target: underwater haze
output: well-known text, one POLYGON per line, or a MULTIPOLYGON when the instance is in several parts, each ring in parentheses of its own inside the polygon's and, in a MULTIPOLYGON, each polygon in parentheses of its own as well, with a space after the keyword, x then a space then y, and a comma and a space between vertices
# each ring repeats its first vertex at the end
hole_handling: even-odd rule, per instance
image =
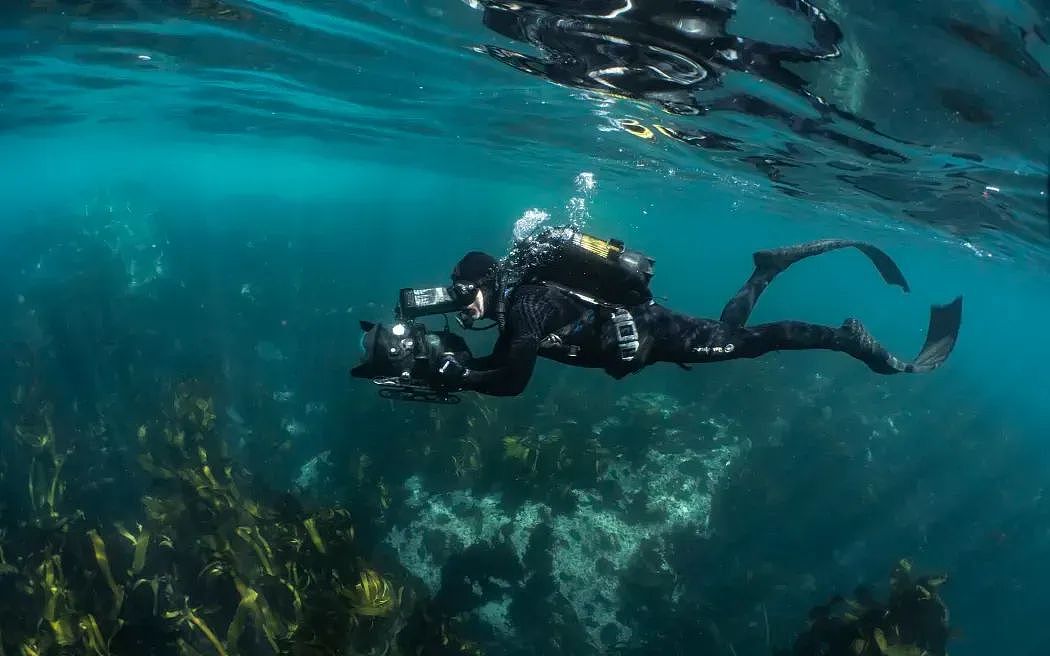
MULTIPOLYGON (((864 0, 4 0, 0 15, 0 654, 594 654, 1039 656, 1046 652, 1050 568, 1050 291, 1050 4, 1042 0, 875 2, 864 0), (455 406, 390 400, 348 372, 362 358, 361 322, 391 322, 400 288, 447 285, 453 264, 469 249, 504 254, 526 228, 567 223, 655 258, 654 294, 676 311, 713 318, 753 271, 752 252, 824 238, 860 239, 887 251, 906 276, 911 291, 884 284, 857 250, 840 250, 795 264, 764 292, 751 324, 790 319, 835 326, 855 316, 897 357, 912 359, 924 342, 930 308, 963 296, 962 330, 950 358, 929 374, 882 376, 838 352, 788 351, 683 369, 663 363, 621 380, 541 359, 524 394, 496 399, 464 391, 455 406)), ((475 354, 488 353, 496 331, 467 335, 475 354)))

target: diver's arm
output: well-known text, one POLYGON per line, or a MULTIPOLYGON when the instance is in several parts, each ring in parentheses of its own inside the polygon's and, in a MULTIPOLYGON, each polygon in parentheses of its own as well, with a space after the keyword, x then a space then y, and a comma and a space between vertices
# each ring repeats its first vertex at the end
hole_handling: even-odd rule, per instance
POLYGON ((546 325, 557 314, 557 307, 541 295, 527 294, 511 306, 508 316, 506 333, 501 336, 492 355, 470 361, 463 383, 464 388, 485 394, 499 396, 513 396, 521 393, 527 385, 534 370, 542 336, 549 332, 546 325))
POLYGON ((519 394, 525 389, 534 369, 538 355, 539 339, 520 337, 512 340, 504 364, 495 368, 485 369, 468 368, 463 383, 463 388, 494 396, 514 396, 519 394))
POLYGON ((506 340, 502 334, 494 346, 493 352, 488 355, 471 358, 469 361, 462 363, 467 367, 473 370, 485 370, 497 368, 505 363, 507 359, 508 345, 506 340))

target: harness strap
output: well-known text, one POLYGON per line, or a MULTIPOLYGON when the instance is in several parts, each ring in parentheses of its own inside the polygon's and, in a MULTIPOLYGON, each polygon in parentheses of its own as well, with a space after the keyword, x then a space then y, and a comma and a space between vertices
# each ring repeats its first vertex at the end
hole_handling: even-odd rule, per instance
MULTIPOLYGON (((608 313, 607 318, 612 321, 617 336, 619 359, 624 362, 632 362, 640 348, 639 334, 633 316, 625 307, 588 296, 578 291, 556 283, 546 281, 542 283, 580 300, 594 308, 608 313)), ((541 347, 550 349, 561 348, 567 349, 569 357, 575 357, 578 353, 580 347, 573 345, 565 345, 563 341, 565 337, 574 332, 580 321, 570 324, 558 331, 547 335, 540 343, 541 347)))

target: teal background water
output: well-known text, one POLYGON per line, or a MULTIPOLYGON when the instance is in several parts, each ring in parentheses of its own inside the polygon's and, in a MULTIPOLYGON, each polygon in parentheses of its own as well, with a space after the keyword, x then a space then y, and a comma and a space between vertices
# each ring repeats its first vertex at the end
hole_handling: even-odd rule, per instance
MULTIPOLYGON (((770 211, 762 203, 665 181, 605 186, 602 168, 596 166, 587 227, 601 234, 618 234, 657 257, 656 290, 682 311, 710 317, 750 272, 749 253, 760 248, 830 236, 869 240, 892 253, 913 286, 911 295, 885 286, 861 256, 843 252, 799 265, 776 281, 755 311, 754 322, 791 318, 833 324, 856 315, 894 352, 908 356, 921 344, 928 305, 964 295, 964 331, 947 365, 926 377, 880 379, 853 362, 829 353, 774 353, 758 361, 712 365, 688 372, 658 367, 616 384, 590 371, 570 371, 542 362, 526 395, 500 402, 522 413, 571 389, 586 389, 598 405, 636 391, 663 391, 685 400, 724 386, 738 391, 718 398, 720 409, 745 418, 770 399, 740 390, 741 380, 765 387, 791 386, 823 374, 847 394, 883 396, 888 402, 845 412, 898 412, 923 418, 924 429, 905 435, 930 497, 903 495, 857 533, 861 543, 848 565, 858 573, 877 577, 890 559, 906 553, 926 565, 956 574, 946 598, 966 636, 952 649, 955 654, 979 654, 1004 640, 1015 641, 1014 654, 1038 654, 1042 583, 1050 576, 1044 557, 1050 536, 1043 493, 1049 464, 1045 444, 1050 404, 1049 345, 1040 335, 1050 319, 1042 270, 987 256, 921 231, 896 229, 889 221, 864 226, 813 211, 804 218, 770 211), (935 526, 945 534, 918 545, 915 524, 935 526)), ((72 134, 62 139, 8 138, 5 150, 19 162, 19 172, 5 178, 5 243, 16 252, 21 223, 60 221, 59 235, 85 221, 80 210, 99 212, 100 193, 119 213, 122 200, 133 208, 124 221, 135 234, 149 234, 155 214, 177 223, 189 249, 165 262, 171 272, 206 266, 191 294, 216 301, 201 318, 208 341, 251 339, 223 308, 237 274, 208 275, 242 256, 246 238, 286 240, 299 245, 264 268, 274 288, 295 284, 296 291, 270 308, 270 322, 253 328, 294 355, 296 344, 312 338, 318 307, 353 308, 340 325, 347 348, 326 365, 327 394, 344 405, 343 416, 357 424, 358 407, 373 406, 370 386, 339 375, 356 357, 355 320, 386 319, 397 287, 443 281, 455 254, 474 247, 498 251, 508 243, 513 222, 528 208, 542 208, 557 218, 577 193, 570 178, 538 169, 528 180, 507 180, 328 158, 306 149, 199 143, 72 134), (303 279, 301 266, 323 259, 334 281, 303 279), (282 336, 281 320, 295 327, 293 336, 282 336)), ((805 482, 790 505, 799 516, 777 519, 810 526, 813 540, 823 540, 821 474, 805 463, 814 454, 798 449, 789 474, 805 482)), ((5 305, 34 285, 23 272, 8 271, 5 305)), ((354 436, 309 436, 303 457, 354 436)), ((836 437, 860 458, 868 438, 844 433, 836 437)), ((776 550, 778 528, 765 525, 753 536, 776 550)), ((311 370, 304 365, 280 384, 310 385, 311 370)), ((778 412, 791 424, 794 410, 778 398, 778 412)), ((909 490, 915 481, 907 477, 890 484, 909 490)), ((475 341, 480 353, 488 340, 475 341)))
MULTIPOLYGON (((1050 391, 1045 200, 1047 73, 1013 87, 1005 73, 993 101, 999 121, 986 131, 952 120, 924 166, 952 149, 979 152, 986 167, 928 223, 905 215, 909 202, 857 200, 855 188, 826 183, 824 198, 793 198, 773 192, 772 184, 723 161, 609 129, 610 118, 571 91, 502 67, 468 48, 489 38, 466 6, 438 3, 289 5, 273 1, 232 4, 280 16, 279 27, 260 31, 197 19, 145 22, 14 16, 4 28, 0 186, 0 309, 5 343, 31 340, 49 328, 27 324, 25 312, 73 275, 49 250, 76 234, 118 224, 127 236, 107 244, 134 283, 128 293, 149 296, 152 284, 174 285, 201 306, 194 316, 117 316, 116 321, 161 331, 159 359, 176 340, 206 368, 228 361, 231 399, 256 375, 273 390, 285 386, 339 403, 326 430, 313 432, 295 446, 296 460, 274 466, 273 480, 292 478, 303 459, 347 440, 371 441, 404 423, 376 399, 370 385, 345 376, 357 355, 357 320, 386 320, 399 287, 442 283, 457 256, 468 249, 505 250, 517 219, 534 207, 565 220, 572 199, 583 199, 587 230, 620 238, 657 258, 654 289, 679 311, 712 317, 749 274, 754 250, 826 237, 865 239, 890 252, 912 284, 910 295, 884 285, 862 256, 846 251, 800 263, 770 286, 752 318, 753 323, 789 318, 835 325, 855 315, 895 354, 910 357, 922 343, 929 305, 964 295, 963 329, 955 351, 944 367, 926 376, 882 378, 836 353, 786 353, 683 371, 658 367, 620 382, 542 362, 526 394, 499 402, 519 416, 584 389, 595 416, 626 393, 658 391, 685 400, 710 396, 719 411, 735 417, 778 416, 790 426, 818 405, 850 427, 896 417, 904 432, 889 452, 910 454, 907 466, 874 459, 865 471, 899 494, 879 499, 862 523, 843 528, 823 523, 827 454, 819 441, 783 447, 780 469, 791 515, 744 517, 740 552, 802 571, 828 567, 811 602, 881 574, 900 555, 953 575, 944 595, 964 636, 952 644, 952 654, 1043 654, 1050 546, 1050 391), (260 340, 275 343, 289 359, 284 368, 253 369, 242 352, 260 340), (253 244, 281 245, 248 269, 253 244), (241 285, 249 285, 260 310, 246 314, 241 285), (583 192, 573 180, 582 172, 594 174, 595 189, 583 192), (988 200, 979 191, 998 177, 1006 181, 988 200), (818 374, 834 391, 805 392, 818 374)), ((1046 29, 1044 7, 1014 3, 976 7, 958 14, 1023 16, 1046 29)), ((871 78, 873 86, 922 88, 923 74, 900 64, 871 78)), ((842 433, 827 448, 857 463, 870 453, 870 436, 842 433)), ((780 609, 772 620, 782 643, 804 622, 804 608, 780 609)), ((888 133, 923 131, 915 114, 936 111, 896 98, 911 122, 895 117, 888 133)), ((662 121, 650 106, 609 100, 612 115, 662 121)), ((87 332, 77 352, 88 361, 103 331, 87 332)), ((881 33, 858 5, 855 33, 881 33)), ((916 33, 901 7, 881 15, 916 33)), ((1035 44, 1030 56, 1045 65, 1046 47, 1035 44)), ((961 80, 968 72, 941 62, 961 80)))

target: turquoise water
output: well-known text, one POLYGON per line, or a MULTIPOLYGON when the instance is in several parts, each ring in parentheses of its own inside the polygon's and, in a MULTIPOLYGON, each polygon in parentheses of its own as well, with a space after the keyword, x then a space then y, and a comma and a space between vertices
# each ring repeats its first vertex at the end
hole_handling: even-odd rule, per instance
MULTIPOLYGON (((951 654, 1042 654, 1050 540, 1048 426, 1050 416, 1047 158, 1050 147, 1050 8, 1044 3, 817 3, 842 30, 839 57, 792 67, 805 85, 779 84, 768 71, 724 71, 720 78, 667 86, 666 54, 689 44, 654 31, 658 14, 681 18, 690 3, 279 2, 275 1, 26 0, 0 8, 0 272, 3 359, 3 548, 26 578, 44 544, 95 572, 83 535, 96 526, 115 549, 114 522, 149 525, 137 502, 149 485, 136 460, 135 428, 171 408, 171 387, 189 377, 207 383, 228 460, 268 488, 293 491, 306 503, 347 507, 356 520, 355 554, 415 595, 397 611, 410 618, 425 601, 487 653, 656 653, 767 654, 805 629, 807 609, 866 581, 882 586, 898 558, 951 577, 941 592, 961 635, 948 643, 951 654), (751 272, 752 251, 830 236, 866 240, 891 253, 911 283, 910 295, 883 284, 860 254, 844 251, 801 262, 775 281, 755 311, 753 323, 789 318, 833 325, 856 316, 895 354, 911 358, 922 344, 929 306, 964 295, 963 331, 949 362, 929 375, 880 377, 838 353, 793 352, 694 368, 655 367, 621 381, 543 361, 523 396, 433 407, 380 401, 372 385, 346 375, 358 358, 359 321, 389 321, 399 287, 443 284, 456 258, 469 249, 505 252, 517 221, 538 212, 623 240, 657 258, 654 290, 678 311, 713 317, 751 272), (30 531, 43 512, 24 490, 41 453, 23 450, 21 428, 47 405, 67 462, 62 516, 85 509, 57 539, 30 531), (641 521, 609 496, 606 479, 569 468, 508 476, 501 440, 509 435, 558 445, 578 462, 586 440, 600 440, 623 499, 650 497, 666 514, 641 521), (475 551, 502 534, 515 563, 461 593, 452 574, 503 562, 475 551), (554 534, 552 576, 519 547, 539 526, 554 534), (483 8, 531 26, 529 44, 483 25, 483 8), (482 465, 464 474, 463 440, 479 443, 482 465), (325 453, 332 466, 322 483, 310 477, 310 460, 325 453), (659 566, 646 569, 642 536, 654 539, 659 566), (515 70, 525 54, 542 73, 515 70), (364 456, 373 473, 353 478, 364 456), (599 527, 619 542, 603 548, 599 527), (390 493, 380 504, 375 477, 390 493)), ((741 1, 730 33, 809 45, 807 24, 775 3, 741 1)), ((183 592, 223 639, 237 603, 174 576, 170 604, 183 592)), ((110 590, 99 575, 82 578, 66 576, 102 623, 103 636, 119 632, 96 599, 110 590)), ((216 649, 190 622, 174 630, 202 654, 216 649)), ((23 624, 3 625, 3 649, 18 654, 23 624)), ((259 627, 246 653, 269 653, 259 627)), ((196 538, 181 524, 173 541, 179 549, 196 538)), ((4 607, 22 604, 11 586, 0 591, 4 607)), ((396 635, 397 621, 376 622, 375 634, 396 635)), ((492 334, 470 337, 482 353, 492 334)))

